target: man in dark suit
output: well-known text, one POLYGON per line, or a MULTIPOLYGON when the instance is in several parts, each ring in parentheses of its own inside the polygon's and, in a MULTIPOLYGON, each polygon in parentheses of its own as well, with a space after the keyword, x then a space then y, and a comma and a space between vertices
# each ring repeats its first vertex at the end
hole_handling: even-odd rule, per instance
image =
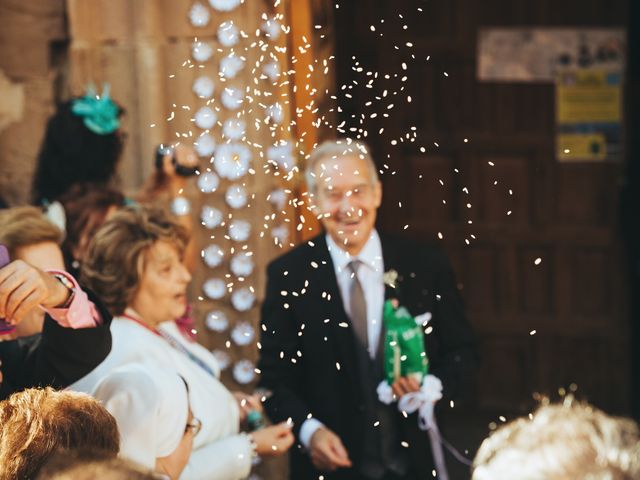
MULTIPOLYGON (((425 329, 425 342, 431 373, 443 382, 443 404, 457 397, 469 383, 477 359, 471 329, 465 317, 450 265, 444 255, 438 251, 378 233, 375 228, 376 211, 381 202, 382 192, 376 169, 365 145, 347 139, 323 144, 314 151, 309 160, 306 173, 313 204, 326 232, 283 255, 269 265, 266 295, 262 310, 262 331, 260 360, 261 386, 272 392, 264 407, 274 422, 292 418, 300 448, 291 453, 291 478, 296 480, 325 478, 329 479, 406 480, 416 478, 430 478, 433 465, 426 433, 419 430, 416 415, 403 416, 394 404, 387 406, 378 401, 376 389, 383 377, 383 338, 382 311, 385 298, 395 298, 414 315, 429 321, 425 329), (383 274, 392 271, 397 273, 396 288, 384 287, 383 274)), ((419 389, 419 384, 411 378, 398 378, 392 388, 397 398, 419 389)))

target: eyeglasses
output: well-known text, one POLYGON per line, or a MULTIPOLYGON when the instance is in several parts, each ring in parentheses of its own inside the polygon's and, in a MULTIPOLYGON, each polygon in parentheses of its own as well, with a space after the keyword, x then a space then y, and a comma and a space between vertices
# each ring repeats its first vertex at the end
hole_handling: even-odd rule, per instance
POLYGON ((187 423, 185 427, 185 434, 191 431, 195 437, 201 430, 202 428, 202 423, 199 419, 194 417, 191 421, 192 422, 187 423))
POLYGON ((321 195, 327 200, 334 203, 340 202, 345 198, 350 198, 354 200, 358 200, 369 196, 373 191, 373 185, 369 184, 361 184, 345 191, 333 188, 325 188, 321 190, 321 195))

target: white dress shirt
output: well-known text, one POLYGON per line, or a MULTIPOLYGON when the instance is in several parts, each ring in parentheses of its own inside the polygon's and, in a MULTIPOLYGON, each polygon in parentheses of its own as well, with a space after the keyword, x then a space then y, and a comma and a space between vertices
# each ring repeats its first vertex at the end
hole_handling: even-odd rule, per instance
MULTIPOLYGON (((341 296, 346 313, 350 316, 350 293, 353 280, 349 263, 356 260, 362 261, 357 273, 365 298, 367 313, 367 329, 368 343, 367 348, 371 359, 375 357, 382 329, 382 317, 384 301, 384 284, 383 280, 384 268, 381 242, 377 231, 373 230, 368 240, 358 255, 354 256, 345 251, 327 234, 326 241, 333 264, 336 277, 341 296)), ((317 429, 324 425, 315 418, 308 418, 302 425, 300 431, 300 442, 308 449, 311 438, 317 429)))

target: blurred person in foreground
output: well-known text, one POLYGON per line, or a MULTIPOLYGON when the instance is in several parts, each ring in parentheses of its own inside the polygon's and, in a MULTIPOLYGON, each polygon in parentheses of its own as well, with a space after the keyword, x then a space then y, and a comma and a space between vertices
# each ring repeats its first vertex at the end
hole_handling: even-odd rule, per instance
POLYGON ((162 476, 154 474, 152 471, 127 460, 110 455, 103 452, 88 451, 81 450, 63 451, 56 452, 40 470, 36 480, 163 480, 162 476))
POLYGON ((120 211, 102 226, 91 241, 82 270, 81 280, 98 293, 115 316, 111 328, 113 347, 103 362, 89 374, 72 385, 72 389, 92 393, 103 379, 118 367, 133 363, 151 364, 165 371, 179 374, 189 386, 190 405, 193 415, 201 421, 202 427, 194 439, 192 452, 182 478, 222 479, 227 480, 244 478, 249 475, 253 457, 257 455, 279 455, 285 453, 294 441, 290 428, 285 422, 246 434, 240 431, 247 402, 252 402, 257 410, 261 404, 251 397, 239 400, 220 382, 220 367, 211 352, 180 332, 173 319, 182 315, 186 307, 186 294, 191 275, 182 261, 187 238, 186 231, 163 210, 134 205, 120 211))
POLYGON ((177 480, 184 469, 191 454, 194 438, 200 430, 201 424, 200 420, 194 417, 189 404, 188 387, 184 380, 174 372, 166 372, 151 365, 130 364, 116 369, 107 375, 96 387, 93 394, 116 419, 120 436, 120 456, 137 464, 164 475, 172 480, 177 480))
POLYGON ((98 401, 88 395, 69 391, 55 391, 48 387, 43 389, 28 389, 14 394, 0 403, 0 480, 9 480, 34 478, 40 469, 55 452, 81 449, 100 451, 115 458, 119 449, 119 441, 116 421, 98 401))
POLYGON ((61 232, 44 217, 40 210, 34 207, 16 207, 0 211, 0 243, 8 248, 10 263, 0 269, 0 315, 13 329, 8 328, 0 338, 0 400, 17 390, 30 387, 51 385, 57 388, 63 388, 85 375, 105 358, 111 347, 110 314, 94 294, 80 287, 76 279, 65 271, 60 246, 61 232))
POLYGON ((640 478, 640 431, 637 424, 630 419, 613 417, 588 404, 576 401, 573 397, 566 397, 561 404, 544 404, 528 417, 518 418, 495 430, 482 444, 474 460, 472 480, 632 480, 640 478))

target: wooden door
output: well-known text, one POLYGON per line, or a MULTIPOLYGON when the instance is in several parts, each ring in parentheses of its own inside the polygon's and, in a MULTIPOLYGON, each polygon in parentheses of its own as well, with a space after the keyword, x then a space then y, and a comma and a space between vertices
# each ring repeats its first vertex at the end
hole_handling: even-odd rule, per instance
POLYGON ((366 134, 383 175, 384 197, 379 220, 380 229, 439 244, 449 253, 479 342, 482 359, 476 399, 480 408, 514 413, 529 411, 534 391, 557 396, 558 388, 577 387, 577 393, 609 411, 629 412, 630 346, 622 257, 618 229, 618 199, 624 165, 620 163, 557 163, 554 154, 554 89, 551 84, 481 83, 476 78, 477 29, 488 26, 625 26, 628 1, 594 0, 539 1, 517 0, 472 1, 364 0, 341 3, 336 13, 339 96, 345 135, 366 134))

